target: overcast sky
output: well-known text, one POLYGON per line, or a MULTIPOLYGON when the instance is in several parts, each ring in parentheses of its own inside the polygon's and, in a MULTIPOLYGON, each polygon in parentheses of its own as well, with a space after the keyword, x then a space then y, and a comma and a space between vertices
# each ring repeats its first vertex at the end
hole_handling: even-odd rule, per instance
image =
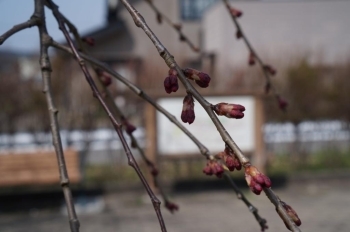
MULTIPOLYGON (((60 0, 56 2, 60 7, 61 12, 65 14, 77 27, 81 33, 87 32, 104 25, 105 19, 105 9, 106 5, 105 0, 60 0)), ((34 8, 33 0, 0 0, 0 34, 2 34, 9 29, 15 24, 21 23, 29 19, 33 12, 34 8)), ((4 44, 0 46, 0 50, 12 50, 26 52, 32 52, 39 49, 39 40, 37 30, 35 27, 30 29, 26 29, 6 40, 4 44)), ((47 23, 49 32, 53 38, 59 41, 64 39, 59 30, 57 24, 49 11, 46 10, 47 23)))

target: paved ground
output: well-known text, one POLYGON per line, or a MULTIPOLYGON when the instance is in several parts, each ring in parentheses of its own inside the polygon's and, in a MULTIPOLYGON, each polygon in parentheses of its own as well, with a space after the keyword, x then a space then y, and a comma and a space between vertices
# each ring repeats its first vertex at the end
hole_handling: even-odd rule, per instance
MULTIPOLYGON (((182 194, 173 197, 180 206, 180 211, 174 215, 164 210, 163 211, 167 227, 169 232, 187 232, 191 231, 210 232, 218 231, 223 232, 248 232, 260 231, 258 225, 243 203, 236 199, 231 191, 219 191, 193 194, 182 194)), ((325 183, 321 181, 302 183, 292 183, 287 188, 276 190, 281 198, 292 206, 298 213, 302 221, 301 230, 315 232, 350 232, 350 180, 344 180, 325 183)), ((86 232, 110 231, 125 232, 148 232, 160 231, 156 217, 149 200, 143 193, 114 194, 105 195, 106 209, 101 213, 79 216, 81 223, 81 231, 86 232)), ((6 215, 0 215, 0 232, 7 232, 50 231, 69 232, 69 227, 66 217, 57 212, 46 212, 42 211, 28 214, 6 215)), ((269 231, 274 232, 288 231, 275 212, 272 205, 264 195, 258 196, 248 194, 249 199, 258 207, 260 214, 268 220, 269 231)))

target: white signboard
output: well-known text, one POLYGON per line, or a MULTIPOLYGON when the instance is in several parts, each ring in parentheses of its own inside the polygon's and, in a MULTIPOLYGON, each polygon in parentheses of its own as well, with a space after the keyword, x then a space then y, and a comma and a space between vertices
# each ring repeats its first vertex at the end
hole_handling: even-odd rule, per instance
MULTIPOLYGON (((253 151, 255 148, 255 120, 255 101, 253 96, 226 96, 224 97, 207 97, 206 99, 212 104, 216 104, 222 102, 238 104, 243 105, 246 109, 244 119, 239 119, 227 118, 223 116, 218 116, 221 122, 242 151, 253 151)), ((164 98, 158 100, 158 103, 177 118, 192 134, 198 138, 200 142, 206 146, 210 151, 212 153, 223 151, 224 147, 224 144, 218 131, 205 111, 198 102, 195 101, 195 121, 190 125, 181 121, 181 115, 183 103, 183 98, 164 98)), ((198 147, 176 126, 163 115, 157 111, 157 142, 158 150, 161 155, 190 154, 198 154, 199 152, 198 147)))

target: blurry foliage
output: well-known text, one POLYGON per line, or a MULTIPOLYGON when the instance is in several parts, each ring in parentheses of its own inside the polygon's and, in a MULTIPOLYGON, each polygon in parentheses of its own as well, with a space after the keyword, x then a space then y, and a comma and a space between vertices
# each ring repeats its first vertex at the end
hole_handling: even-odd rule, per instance
POLYGON ((266 111, 267 121, 289 121, 297 124, 304 120, 313 120, 338 119, 350 121, 350 107, 349 103, 350 95, 350 60, 343 64, 339 64, 332 66, 320 65, 311 65, 305 57, 292 66, 287 69, 283 77, 277 84, 280 94, 289 101, 289 105, 286 113, 280 112, 276 104, 275 99, 271 98, 266 99, 266 111))

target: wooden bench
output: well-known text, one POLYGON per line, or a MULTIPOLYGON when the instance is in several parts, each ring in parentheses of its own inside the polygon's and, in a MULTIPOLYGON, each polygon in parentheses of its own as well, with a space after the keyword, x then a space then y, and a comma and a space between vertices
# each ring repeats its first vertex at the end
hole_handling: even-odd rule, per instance
MULTIPOLYGON (((0 186, 8 186, 31 185, 40 185, 59 184, 59 176, 58 165, 55 152, 53 151, 46 151, 44 152, 13 154, 6 154, 0 155, 0 186)), ((69 178, 71 183, 78 183, 81 179, 81 175, 79 166, 79 154, 73 150, 69 149, 64 152, 69 178)))

